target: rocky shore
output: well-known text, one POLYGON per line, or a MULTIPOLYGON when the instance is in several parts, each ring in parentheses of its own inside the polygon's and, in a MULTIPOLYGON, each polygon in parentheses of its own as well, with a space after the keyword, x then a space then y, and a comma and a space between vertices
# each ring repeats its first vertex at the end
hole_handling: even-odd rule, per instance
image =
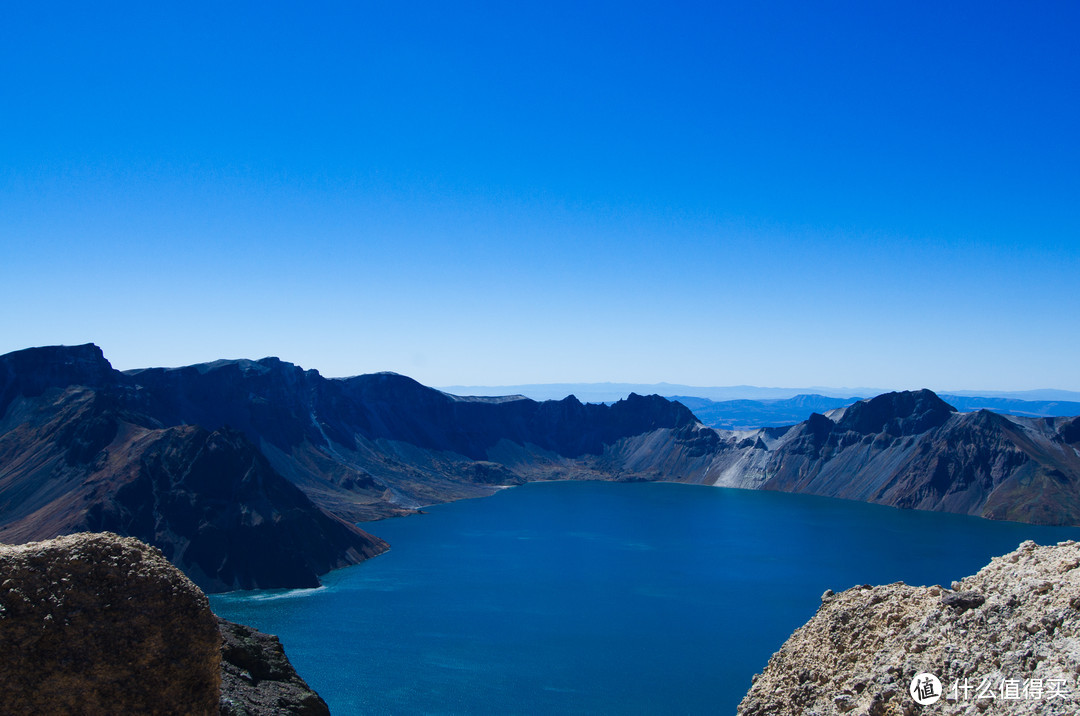
POLYGON ((222 673, 220 710, 221 716, 258 716, 274 714, 294 714, 298 716, 329 716, 330 712, 326 703, 297 673, 288 659, 278 637, 257 631, 250 627, 231 622, 218 618, 222 641, 222 673))

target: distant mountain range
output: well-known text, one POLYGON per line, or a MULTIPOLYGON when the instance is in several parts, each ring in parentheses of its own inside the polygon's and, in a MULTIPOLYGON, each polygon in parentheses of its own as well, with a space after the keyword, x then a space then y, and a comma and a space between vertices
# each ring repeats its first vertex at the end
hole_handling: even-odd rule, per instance
POLYGON ((741 400, 717 401, 691 396, 670 396, 671 400, 676 400, 691 409, 704 424, 714 428, 730 430, 743 430, 790 425, 806 420, 814 412, 822 413, 849 405, 861 399, 857 397, 830 397, 817 394, 795 396, 791 398, 770 400, 741 400))
POLYGON ((375 555, 388 546, 351 523, 412 512, 426 504, 490 494, 498 487, 538 479, 658 480, 808 493, 900 506, 1049 524, 1080 524, 1080 418, 1005 416, 985 410, 963 414, 930 391, 892 393, 830 409, 827 395, 740 407, 744 411, 810 411, 808 417, 789 426, 730 431, 709 428, 682 402, 633 394, 613 404, 585 404, 573 397, 541 402, 522 397, 459 397, 389 372, 333 380, 276 359, 220 361, 182 368, 115 371, 95 345, 87 346, 35 348, 0 356, 0 542, 21 542, 82 530, 111 530, 153 543, 206 590, 313 585, 322 572, 375 555))
MULTIPOLYGON (((864 398, 857 397, 841 398, 811 394, 778 400, 746 400, 716 401, 690 396, 666 396, 689 407, 704 424, 714 428, 740 430, 789 425, 808 419, 813 412, 824 412, 849 405, 864 398)), ((945 394, 940 397, 961 412, 972 412, 985 409, 1000 413, 1028 417, 1064 417, 1080 415, 1080 402, 1058 401, 1028 401, 996 397, 973 397, 945 394)))
MULTIPOLYGON (((855 388, 810 387, 798 388, 778 388, 741 385, 737 386, 707 387, 665 383, 644 384, 606 383, 557 383, 496 386, 442 386, 440 390, 456 395, 491 396, 519 395, 537 400, 557 400, 572 395, 584 402, 612 402, 625 398, 631 393, 646 395, 655 394, 665 397, 685 396, 723 402, 739 400, 772 401, 811 395, 834 398, 870 397, 889 392, 887 389, 863 387, 855 388)), ((1025 391, 943 391, 941 395, 969 398, 992 398, 1000 400, 1080 403, 1080 392, 1054 389, 1040 389, 1025 391)))
POLYGON ((750 386, 746 385, 719 387, 704 387, 665 383, 646 384, 605 382, 601 383, 558 383, 497 386, 442 386, 437 389, 456 395, 479 396, 495 396, 518 395, 536 400, 558 400, 572 395, 583 402, 592 403, 610 403, 626 398, 629 394, 671 396, 689 396, 716 401, 743 400, 775 400, 791 398, 801 394, 815 394, 832 397, 877 395, 888 391, 882 389, 866 388, 838 388, 818 387, 797 389, 750 386))

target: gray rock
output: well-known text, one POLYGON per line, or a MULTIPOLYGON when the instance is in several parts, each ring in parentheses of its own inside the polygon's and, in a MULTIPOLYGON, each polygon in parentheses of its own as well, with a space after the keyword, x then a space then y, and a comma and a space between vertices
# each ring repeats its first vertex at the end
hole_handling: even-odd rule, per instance
POLYGON ((945 606, 953 607, 959 611, 963 611, 981 606, 985 602, 985 598, 981 593, 971 591, 954 593, 943 595, 940 602, 945 606))
POLYGON ((330 711, 326 704, 297 673, 289 661, 278 638, 258 631, 250 627, 230 622, 219 617, 218 621, 222 637, 222 675, 220 709, 221 716, 269 716, 273 714, 295 714, 301 716, 329 716, 330 711))
POLYGON ((1000 716, 1080 714, 1080 546, 1072 541, 1045 548, 1026 541, 1014 552, 994 559, 975 575, 954 583, 954 593, 942 594, 942 587, 914 587, 899 583, 871 588, 855 587, 824 600, 814 617, 789 638, 751 685, 737 712, 742 716, 794 716, 814 712, 824 715, 851 713, 896 716, 929 713, 950 716, 975 713, 1000 716), (918 706, 908 691, 915 676, 926 671, 939 678, 944 696, 934 705, 918 706), (985 679, 997 698, 977 698, 985 679), (965 695, 960 689, 966 684, 972 689, 965 695), (1009 682, 1019 690, 1011 694, 1009 682))

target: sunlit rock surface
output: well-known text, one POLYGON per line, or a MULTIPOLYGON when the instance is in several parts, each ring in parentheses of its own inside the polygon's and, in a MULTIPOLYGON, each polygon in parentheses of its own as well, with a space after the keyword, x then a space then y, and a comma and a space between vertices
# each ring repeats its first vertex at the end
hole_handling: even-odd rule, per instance
POLYGON ((738 708, 741 716, 868 714, 872 716, 907 716, 920 713, 959 714, 1076 714, 1080 707, 1080 544, 1068 542, 1042 548, 1029 540, 1013 552, 995 559, 976 574, 946 586, 915 587, 902 584, 854 587, 837 594, 826 592, 816 615, 794 633, 773 656, 738 708), (918 705, 909 690, 917 674, 931 673, 940 681, 942 698, 933 704, 918 705))

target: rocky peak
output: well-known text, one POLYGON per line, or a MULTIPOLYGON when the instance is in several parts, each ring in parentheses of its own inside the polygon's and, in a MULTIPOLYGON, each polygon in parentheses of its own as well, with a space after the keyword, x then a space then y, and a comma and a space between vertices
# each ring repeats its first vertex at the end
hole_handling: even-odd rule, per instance
POLYGON ((698 421, 695 415, 681 403, 656 395, 643 396, 635 393, 630 393, 628 397, 615 403, 612 407, 614 412, 628 415, 638 416, 638 425, 652 429, 663 427, 668 428, 677 428, 689 425, 695 425, 698 421))
POLYGON ((841 429, 850 430, 864 435, 869 434, 886 433, 897 436, 918 434, 942 425, 957 410, 928 389, 886 393, 871 399, 857 402, 847 407, 838 424, 841 429))
POLYGON ((0 418, 14 398, 20 395, 30 397, 38 396, 50 388, 64 388, 71 385, 80 385, 95 388, 113 385, 122 379, 122 374, 114 370, 98 346, 90 343, 76 346, 50 346, 26 349, 0 356, 0 418))
POLYGON ((179 368, 153 368, 130 372, 129 377, 140 386, 142 409, 168 425, 198 424, 211 429, 228 426, 241 430, 258 445, 263 439, 282 449, 298 444, 306 437, 314 442, 319 436, 311 422, 312 396, 325 381, 314 371, 305 371, 296 365, 273 358, 257 360, 225 360, 179 368))
POLYGON ((112 366, 105 357, 100 347, 92 343, 71 346, 61 345, 28 348, 0 356, 0 363, 6 363, 27 372, 52 369, 67 369, 76 373, 80 370, 92 374, 112 371, 112 366))
POLYGON ((381 372, 347 378, 329 379, 330 383, 339 384, 345 393, 360 402, 376 404, 391 404, 396 408, 410 406, 422 406, 430 409, 434 406, 440 406, 452 400, 445 393, 428 387, 412 378, 388 371, 381 372))
POLYGON ((813 412, 805 422, 805 429, 808 434, 814 437, 817 442, 823 442, 835 428, 836 424, 829 418, 819 413, 813 412))

